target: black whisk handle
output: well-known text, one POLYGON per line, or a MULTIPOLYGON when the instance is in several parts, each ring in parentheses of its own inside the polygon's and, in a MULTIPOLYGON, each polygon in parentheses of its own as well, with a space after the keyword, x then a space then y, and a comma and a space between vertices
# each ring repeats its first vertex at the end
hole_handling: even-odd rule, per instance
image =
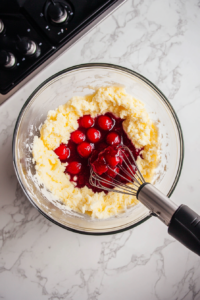
POLYGON ((200 216, 186 205, 180 205, 172 217, 170 224, 169 223, 168 233, 188 248, 192 251, 200 256, 200 216))
POLYGON ((178 207, 175 203, 171 201, 168 197, 163 194, 152 185, 148 183, 144 183, 138 190, 137 199, 142 203, 156 216, 168 226, 168 233, 192 251, 200 256, 200 216, 186 205, 182 205, 178 207))

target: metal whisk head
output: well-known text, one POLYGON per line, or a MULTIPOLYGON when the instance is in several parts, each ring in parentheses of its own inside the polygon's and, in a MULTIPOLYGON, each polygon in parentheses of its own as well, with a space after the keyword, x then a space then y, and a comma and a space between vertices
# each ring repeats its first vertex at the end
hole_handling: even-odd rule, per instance
MULTIPOLYGON (((145 181, 138 167, 134 157, 132 153, 128 147, 119 145, 118 147, 122 153, 123 155, 123 159, 122 163, 117 166, 120 170, 120 172, 116 173, 116 177, 114 178, 108 175, 107 176, 107 180, 103 175, 99 175, 94 171, 92 167, 91 168, 89 181, 92 186, 111 192, 113 192, 136 196, 139 188, 145 181)), ((114 172, 113 169, 108 166, 108 168, 114 172)))

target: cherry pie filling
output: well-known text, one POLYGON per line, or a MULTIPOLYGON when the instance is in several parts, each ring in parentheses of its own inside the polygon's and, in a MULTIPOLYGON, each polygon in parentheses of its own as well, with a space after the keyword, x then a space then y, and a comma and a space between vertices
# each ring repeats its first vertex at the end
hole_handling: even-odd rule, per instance
MULTIPOLYGON (((120 145, 125 145, 130 149, 136 160, 139 155, 142 158, 141 152, 144 148, 136 148, 128 137, 122 126, 124 119, 119 118, 110 113, 106 113, 105 115, 101 115, 93 118, 89 115, 85 115, 78 120, 79 126, 77 130, 71 133, 71 137, 67 144, 62 144, 57 148, 54 151, 62 163, 68 163, 65 171, 70 177, 70 181, 76 183, 76 188, 82 188, 86 186, 96 192, 103 192, 107 193, 107 191, 93 186, 89 183, 90 173, 91 166, 95 172, 106 180, 104 186, 112 189, 115 188, 106 181, 112 182, 112 178, 121 180, 125 183, 129 182, 131 178, 121 178, 119 165, 123 163, 123 155, 120 151, 120 145)), ((129 166, 130 168, 134 170, 134 166, 129 166)))

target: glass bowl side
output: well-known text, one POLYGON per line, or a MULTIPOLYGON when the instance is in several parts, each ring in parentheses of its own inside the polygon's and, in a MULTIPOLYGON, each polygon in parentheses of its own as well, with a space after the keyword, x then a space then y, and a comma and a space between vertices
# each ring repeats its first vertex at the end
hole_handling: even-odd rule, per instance
POLYGON ((172 107, 162 93, 151 83, 140 75, 130 70, 117 66, 101 64, 88 64, 81 66, 76 66, 58 73, 43 83, 29 98, 22 109, 16 124, 13 141, 13 157, 15 170, 19 181, 26 195, 33 205, 46 217, 55 223, 65 228, 83 233, 98 234, 106 234, 116 232, 130 228, 148 218, 150 214, 148 210, 141 204, 139 204, 116 217, 105 220, 91 220, 90 217, 67 210, 53 195, 37 182, 35 175, 35 167, 32 160, 32 148, 33 138, 35 135, 39 136, 39 128, 46 118, 47 114, 49 110, 56 109, 59 105, 64 104, 73 96, 77 95, 82 96, 88 94, 93 93, 95 88, 102 86, 116 85, 125 87, 126 91, 142 102, 144 102, 152 120, 157 123, 161 144, 160 154, 162 159, 158 169, 155 175, 154 182, 157 187, 166 194, 170 195, 174 188, 180 175, 183 158, 183 141, 181 129, 175 113, 172 107))

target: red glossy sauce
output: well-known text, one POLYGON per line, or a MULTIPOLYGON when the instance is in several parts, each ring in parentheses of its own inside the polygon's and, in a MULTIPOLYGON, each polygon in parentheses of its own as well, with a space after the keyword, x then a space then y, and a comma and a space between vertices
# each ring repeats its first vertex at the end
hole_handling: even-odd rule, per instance
MULTIPOLYGON (((106 126, 110 129, 104 130, 98 125, 102 125, 102 117, 101 122, 97 122, 100 115, 93 119, 94 123, 91 127, 92 122, 90 116, 87 116, 86 121, 87 124, 87 118, 90 122, 89 127, 83 122, 83 117, 78 120, 79 126, 77 130, 81 131, 85 136, 84 143, 88 143, 92 146, 92 150, 91 154, 87 157, 82 157, 78 152, 77 148, 80 147, 81 143, 79 144, 75 143, 71 138, 66 146, 70 151, 70 155, 64 162, 62 159, 62 163, 67 162, 70 164, 72 162, 77 162, 81 164, 81 168, 79 173, 75 175, 71 174, 66 170, 71 168, 66 168, 65 172, 70 175, 70 181, 76 182, 76 188, 82 188, 86 186, 91 189, 95 192, 101 192, 102 190, 98 188, 91 186, 89 182, 90 172, 90 168, 89 161, 92 155, 93 160, 97 158, 99 153, 109 146, 108 142, 111 143, 110 138, 107 139, 108 134, 115 133, 119 135, 122 144, 126 145, 131 151, 136 159, 139 156, 142 149, 136 149, 124 130, 123 129, 122 124, 124 120, 120 118, 115 117, 112 113, 107 113, 104 115, 112 120, 112 125, 111 129, 107 119, 105 118, 106 123, 104 127, 106 126), (94 128, 100 132, 100 140, 94 143, 89 140, 90 134, 87 134, 87 132, 90 128, 94 128), (82 126, 84 123, 85 127, 82 126)), ((116 135, 110 135, 115 138, 116 135)))

